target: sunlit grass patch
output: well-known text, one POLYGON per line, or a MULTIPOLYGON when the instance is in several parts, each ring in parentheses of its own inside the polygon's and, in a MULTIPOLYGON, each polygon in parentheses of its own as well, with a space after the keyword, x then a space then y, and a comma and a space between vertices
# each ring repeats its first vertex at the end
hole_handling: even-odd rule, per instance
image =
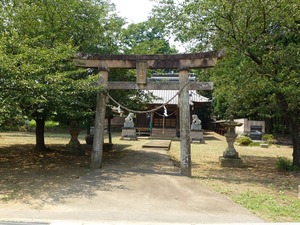
MULTIPOLYGON (((262 148, 259 146, 242 146, 234 145, 244 162, 244 168, 232 168, 220 167, 219 158, 227 148, 227 144, 224 137, 217 134, 207 132, 204 138, 206 144, 191 144, 192 171, 192 177, 198 181, 214 190, 227 196, 233 200, 247 208, 265 220, 272 222, 300 222, 300 200, 297 198, 298 194, 298 186, 300 183, 300 172, 277 171, 276 164, 278 157, 284 157, 290 160, 292 156, 292 148, 285 146, 278 146, 272 145, 267 148, 262 148)), ((180 142, 172 142, 172 146, 169 153, 172 159, 180 166, 180 142)))
POLYGON ((262 193, 255 191, 247 191, 233 197, 233 200, 238 203, 256 213, 265 219, 273 221, 279 222, 283 220, 291 222, 294 221, 300 221, 300 201, 294 198, 287 196, 284 192, 276 193, 271 191, 268 193, 262 193))

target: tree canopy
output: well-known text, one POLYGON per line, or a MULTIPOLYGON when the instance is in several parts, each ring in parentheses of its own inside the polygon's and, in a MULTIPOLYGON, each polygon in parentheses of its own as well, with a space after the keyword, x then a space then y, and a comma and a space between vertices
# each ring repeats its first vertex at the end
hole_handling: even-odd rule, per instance
POLYGON ((36 131, 37 137, 37 150, 45 150, 44 139, 44 123, 46 119, 58 114, 67 114, 71 117, 78 118, 88 111, 92 111, 93 104, 88 104, 95 94, 95 88, 90 84, 98 78, 88 71, 81 71, 72 64, 72 57, 76 51, 91 51, 99 53, 116 53, 118 48, 118 32, 124 23, 114 12, 108 1, 94 0, 66 0, 37 1, 8 0, 0 2, 0 63, 1 83, 0 98, 3 100, 0 107, 8 112, 13 110, 35 119, 37 123, 36 131))
POLYGON ((175 46, 171 46, 170 42, 168 38, 165 34, 164 28, 156 25, 155 20, 148 19, 150 20, 143 22, 135 24, 131 24, 126 28, 123 29, 122 36, 122 46, 124 53, 133 54, 167 54, 176 53, 175 46))
POLYGON ((279 118, 289 127, 294 146, 293 159, 294 164, 300 166, 300 138, 299 134, 300 116, 300 91, 299 87, 300 45, 300 6, 298 0, 282 0, 278 1, 272 0, 254 0, 244 1, 234 0, 230 1, 218 0, 183 1, 179 4, 172 0, 161 0, 154 11, 153 16, 166 25, 169 30, 180 40, 191 44, 191 51, 201 51, 211 49, 226 49, 226 55, 216 68, 209 71, 211 80, 215 82, 215 90, 213 96, 215 113, 225 117, 231 114, 241 117, 251 117, 255 119, 279 118))
MULTIPOLYGON (((11 120, 13 116, 21 119, 30 118, 36 119, 37 150, 41 151, 45 150, 44 137, 44 128, 45 120, 53 118, 65 121, 69 119, 80 119, 94 115, 97 91, 102 87, 92 85, 98 78, 97 71, 80 69, 75 67, 72 62, 72 58, 75 52, 79 51, 106 54, 129 53, 133 54, 149 53, 147 54, 168 53, 174 51, 170 46, 168 40, 162 36, 163 29, 155 27, 151 22, 133 24, 126 28, 124 20, 116 15, 114 5, 108 0, 50 0, 46 1, 34 0, 5 0, 0 2, 0 90, 1 108, 0 125, 6 121, 11 120)), ((141 97, 142 93, 135 91, 119 91, 110 94, 120 102, 128 102, 126 106, 133 109, 142 104, 149 96, 141 97)), ((110 71, 110 79, 127 80, 135 79, 133 71, 110 71)))

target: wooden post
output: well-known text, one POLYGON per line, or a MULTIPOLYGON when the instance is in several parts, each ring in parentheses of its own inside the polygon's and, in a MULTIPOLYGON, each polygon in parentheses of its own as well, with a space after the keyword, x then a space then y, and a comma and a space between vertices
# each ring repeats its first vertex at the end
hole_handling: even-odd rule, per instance
POLYGON ((177 107, 176 111, 177 109, 176 116, 176 136, 177 138, 179 133, 180 135, 180 114, 179 116, 180 111, 179 100, 178 103, 177 107))
MULTIPOLYGON (((95 119, 95 126, 93 142, 93 146, 91 156, 91 166, 90 164, 91 169, 103 168, 102 167, 103 154, 104 134, 105 123, 106 105, 106 96, 104 92, 97 94, 96 114, 95 119)), ((104 68, 100 68, 99 71, 100 79, 99 77, 100 84, 104 86, 104 90, 106 88, 108 79, 108 69, 104 68)))
POLYGON ((180 69, 179 71, 179 75, 180 91, 182 88, 182 90, 179 97, 180 117, 180 136, 181 144, 180 142, 181 154, 181 174, 187 176, 191 176, 191 154, 190 133, 190 114, 189 93, 189 89, 188 85, 186 85, 189 80, 189 73, 188 69, 180 69))

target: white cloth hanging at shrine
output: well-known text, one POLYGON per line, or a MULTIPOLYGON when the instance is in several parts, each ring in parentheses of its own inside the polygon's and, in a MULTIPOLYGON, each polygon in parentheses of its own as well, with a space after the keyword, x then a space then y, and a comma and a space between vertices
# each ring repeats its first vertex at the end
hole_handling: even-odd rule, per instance
POLYGON ((164 116, 167 117, 168 117, 167 110, 165 106, 163 106, 164 110, 164 116))

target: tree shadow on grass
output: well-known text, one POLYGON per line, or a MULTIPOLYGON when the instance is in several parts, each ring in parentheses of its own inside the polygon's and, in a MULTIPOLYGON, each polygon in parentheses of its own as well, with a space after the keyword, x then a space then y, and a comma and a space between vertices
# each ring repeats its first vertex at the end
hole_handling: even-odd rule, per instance
MULTIPOLYGON (((205 168, 203 168, 201 172, 194 176, 195 178, 203 180, 216 180, 228 185, 233 184, 257 184, 266 187, 271 186, 275 189, 279 191, 285 190, 288 191, 293 190, 297 190, 297 186, 300 181, 300 172, 284 172, 276 170, 276 163, 277 159, 273 157, 249 156, 241 156, 244 162, 245 167, 241 168, 237 168, 221 167, 218 162, 214 162, 209 163, 210 165, 205 168)), ((201 164, 197 165, 197 166, 201 167, 201 164)))

